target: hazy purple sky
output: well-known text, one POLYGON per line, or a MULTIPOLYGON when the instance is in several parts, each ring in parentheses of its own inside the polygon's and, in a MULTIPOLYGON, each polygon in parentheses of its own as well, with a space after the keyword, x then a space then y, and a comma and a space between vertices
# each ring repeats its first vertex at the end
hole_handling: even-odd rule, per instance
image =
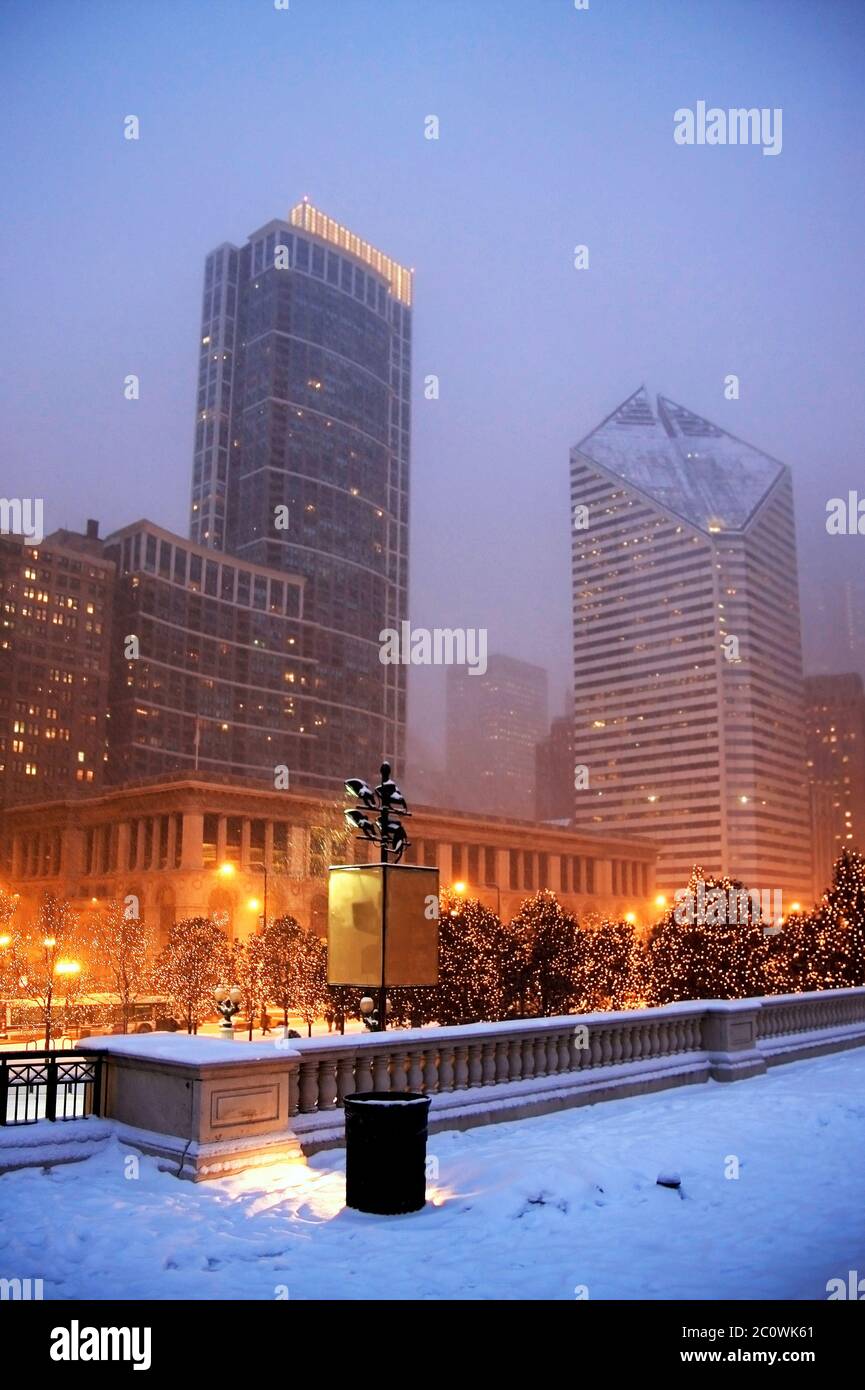
MULTIPOLYGON (((416 270, 411 615, 416 625, 489 627, 491 646, 548 666, 554 713, 570 675, 568 448, 643 381, 788 462, 794 471, 810 660, 832 660, 835 625, 813 619, 818 571, 865 572, 865 538, 827 538, 825 499, 865 483, 862 259, 865 14, 863 0, 592 0, 586 12, 566 0, 294 0, 284 13, 269 0, 5 1, 0 12, 5 292, 1 494, 45 496, 48 527, 99 516, 105 531, 142 515, 186 533, 203 255, 221 240, 237 241, 303 196, 416 270), (715 106, 783 108, 783 152, 771 158, 754 147, 680 147, 673 142, 673 111, 701 100, 715 106), (141 376, 141 401, 124 401, 123 377, 141 376), (424 374, 440 376, 441 399, 423 400, 424 374), (123 140, 123 118, 140 116, 141 141, 123 140), (590 270, 573 269, 575 244, 590 246, 590 270), (724 400, 726 374, 741 377, 741 400, 724 400), (423 139, 426 115, 439 116, 441 139, 423 139)), ((442 672, 413 671, 411 723, 436 727, 442 672)))

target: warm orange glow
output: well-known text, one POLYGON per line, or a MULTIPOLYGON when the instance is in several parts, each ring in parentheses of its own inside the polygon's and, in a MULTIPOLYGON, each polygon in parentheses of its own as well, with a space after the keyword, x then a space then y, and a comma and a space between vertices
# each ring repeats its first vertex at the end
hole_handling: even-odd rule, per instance
POLYGON ((8 935, 2 935, 0 938, 0 948, 4 948, 8 946, 11 942, 12 938, 8 935))
POLYGON ((232 877, 236 871, 234 864, 226 862, 219 866, 218 873, 222 876, 226 878, 232 877))
POLYGON ((46 949, 50 949, 56 945, 56 938, 51 937, 47 937, 43 939, 43 945, 46 949))
POLYGON ((248 901, 247 905, 250 911, 258 912, 261 907, 261 903, 259 899, 255 897, 251 897, 248 901))
POLYGON ((629 924, 634 924, 637 920, 635 912, 629 912, 625 914, 625 921, 629 924))
POLYGON ((658 894, 655 899, 655 905, 660 908, 664 908, 667 904, 667 900, 666 895, 662 894, 658 894))
POLYGON ((461 895, 465 893, 467 885, 462 881, 457 881, 453 886, 454 892, 461 895))
POLYGON ((791 904, 791 912, 797 912, 801 911, 801 902, 796 901, 791 904))
POLYGON ((74 975, 80 973, 81 969, 80 963, 76 961, 70 961, 62 960, 57 962, 55 969, 55 973, 59 975, 74 975))

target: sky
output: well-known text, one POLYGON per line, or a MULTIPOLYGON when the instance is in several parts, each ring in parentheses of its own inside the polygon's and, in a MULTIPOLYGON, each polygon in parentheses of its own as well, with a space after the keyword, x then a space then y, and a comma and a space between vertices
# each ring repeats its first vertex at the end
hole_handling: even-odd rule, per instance
MULTIPOLYGON (((571 676, 568 449, 643 382, 788 463, 794 473, 807 667, 842 669, 839 586, 845 577, 865 579, 865 537, 826 535, 826 500, 865 485, 862 265, 865 5, 859 0, 592 0, 580 11, 571 0, 289 0, 151 0, 141 3, 5 0, 0 15, 4 295, 0 422, 0 494, 45 497, 46 529, 99 517, 103 533, 143 516, 187 534, 203 257, 222 240, 237 242, 303 196, 415 271, 410 617, 414 625, 488 628, 489 646, 548 668, 552 714, 562 710, 571 676), (782 109, 782 152, 767 157, 758 146, 679 146, 673 139, 675 111, 697 105, 782 109), (126 374, 140 376, 140 400, 123 398, 126 374), (123 139, 124 117, 139 117, 140 140, 123 139), (423 379, 438 375, 440 398, 425 400, 423 379), (740 377, 739 400, 724 399, 727 375, 740 377), (589 268, 574 268, 575 246, 589 247, 589 268), (439 140, 424 138, 427 116, 438 116, 439 140)), ((408 720, 435 757, 442 721, 442 669, 411 669, 408 720)))

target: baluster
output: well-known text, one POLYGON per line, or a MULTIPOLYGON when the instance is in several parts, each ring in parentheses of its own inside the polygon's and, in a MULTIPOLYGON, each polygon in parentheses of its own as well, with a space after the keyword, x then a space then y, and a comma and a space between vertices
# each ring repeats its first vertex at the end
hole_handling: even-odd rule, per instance
POLYGON ((455 1050, 453 1044, 447 1043, 440 1045, 438 1073, 438 1091, 443 1092, 449 1092, 455 1089, 455 1050))
POLYGON ((548 1075, 553 1075, 557 1073, 559 1069, 558 1042, 558 1035, 555 1033, 548 1033, 546 1039, 546 1071, 548 1075))
POLYGON ((481 1072, 483 1085, 491 1085, 496 1083, 496 1045, 494 1040, 483 1043, 482 1052, 482 1063, 481 1072))
POLYGON ((607 1065, 611 1062, 612 1056, 612 1050, 610 1032, 609 1028, 604 1028, 601 1037, 601 1065, 607 1065))
POLYGON ((323 1058, 319 1064, 318 1085, 318 1107, 320 1111, 331 1109, 335 1105, 337 1093, 336 1059, 323 1058))
POLYGON ((423 1056, 424 1060, 423 1076, 424 1080, 423 1088, 426 1093, 431 1094, 437 1092, 440 1088, 439 1054, 437 1047, 433 1046, 424 1050, 423 1056))
POLYGON ((421 1092, 424 1088, 423 1052, 419 1049, 412 1049, 409 1053, 408 1082, 408 1089, 412 1092, 421 1092))
POLYGON ((508 1042, 509 1080, 520 1080, 523 1074, 522 1063, 522 1042, 519 1038, 508 1042))
POLYGON ((468 1087, 469 1082, 468 1057, 468 1048, 464 1045, 456 1045, 454 1049, 454 1089, 463 1089, 468 1087))
POLYGON ((530 1078, 534 1076, 535 1068, 535 1058, 534 1043, 531 1038, 522 1039, 522 1074, 525 1079, 530 1078))
POLYGON ((482 1045, 479 1041, 468 1044, 468 1082, 470 1087, 480 1086, 482 1082, 482 1045))
POLYGON ((342 1106, 346 1095, 357 1090, 354 1078, 355 1054, 339 1057, 337 1069, 337 1105, 342 1106))
POLYGON ((358 1049, 354 1070, 355 1088, 356 1093, 366 1093, 375 1089, 375 1085, 372 1070, 372 1055, 369 1049, 358 1049))
POLYGON ((495 1079, 497 1083, 502 1083, 510 1080, 509 1054, 509 1045, 507 1041, 498 1038, 495 1045, 495 1079))
POLYGON ((317 1111, 319 1090, 318 1083, 318 1071, 319 1065, 317 1060, 306 1060, 302 1059, 300 1069, 300 1080, 299 1109, 301 1113, 311 1113, 317 1111))
POLYGON ((409 1063, 409 1056, 407 1052, 399 1051, 395 1055, 391 1055, 390 1090, 394 1092, 403 1092, 407 1090, 407 1070, 409 1063))
POLYGON ((390 1090, 390 1084, 389 1055, 382 1051, 375 1051, 372 1061, 373 1091, 384 1092, 390 1090))
POLYGON ((572 1031, 568 1029, 558 1035, 558 1070, 565 1073, 571 1069, 571 1049, 570 1044, 572 1036, 572 1031))

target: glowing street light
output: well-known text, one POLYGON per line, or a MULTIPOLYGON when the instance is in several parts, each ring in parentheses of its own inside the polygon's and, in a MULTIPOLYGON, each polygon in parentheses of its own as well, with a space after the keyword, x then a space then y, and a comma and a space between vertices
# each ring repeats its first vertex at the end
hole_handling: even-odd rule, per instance
POLYGON ((228 861, 227 861, 220 865, 217 871, 220 876, 227 879, 233 877, 237 871, 234 864, 228 861))

